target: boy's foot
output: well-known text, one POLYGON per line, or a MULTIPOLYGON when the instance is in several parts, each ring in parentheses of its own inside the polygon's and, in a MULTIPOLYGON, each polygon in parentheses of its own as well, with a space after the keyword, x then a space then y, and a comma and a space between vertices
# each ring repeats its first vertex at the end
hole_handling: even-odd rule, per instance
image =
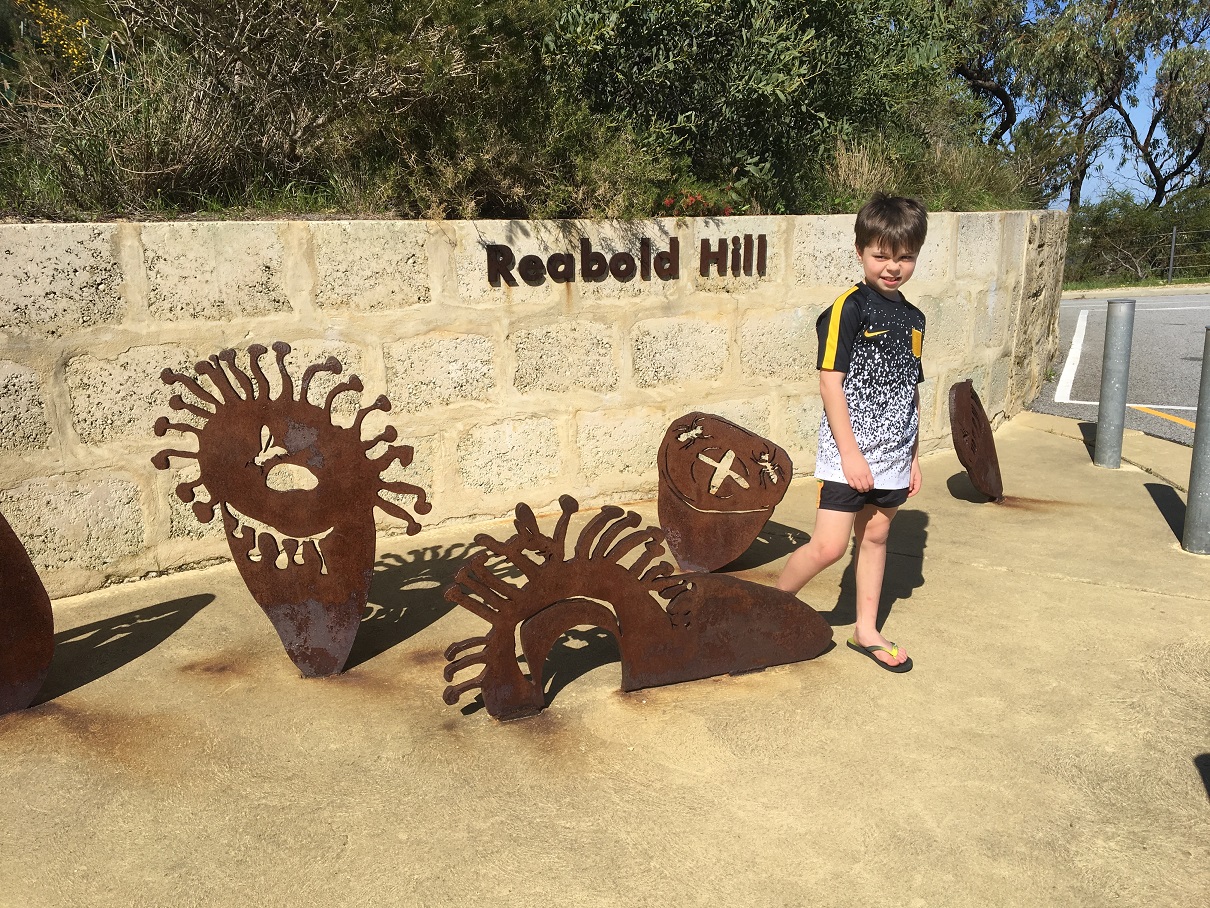
POLYGON ((876 643, 868 646, 864 646, 858 643, 855 638, 850 638, 847 642, 848 647, 872 659, 885 669, 895 673, 903 673, 911 670, 913 664, 911 658, 902 652, 896 644, 886 641, 886 645, 876 643))

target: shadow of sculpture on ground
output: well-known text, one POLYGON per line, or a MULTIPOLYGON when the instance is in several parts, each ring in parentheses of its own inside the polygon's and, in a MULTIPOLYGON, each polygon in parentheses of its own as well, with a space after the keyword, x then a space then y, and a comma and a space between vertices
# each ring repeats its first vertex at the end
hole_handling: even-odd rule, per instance
POLYGON ((571 683, 597 668, 622 661, 617 639, 611 633, 598 627, 583 626, 567 630, 555 643, 547 657, 543 672, 546 683, 545 695, 548 706, 561 691, 571 683))
POLYGON ((736 572, 754 569, 770 563, 790 554, 799 547, 810 541, 810 535, 804 531, 769 520, 746 551, 729 563, 718 569, 719 572, 736 572))
MULTIPOLYGON (((897 601, 910 598, 914 590, 924 585, 923 568, 923 553, 927 544, 929 516, 923 511, 901 510, 897 514, 891 526, 887 547, 887 559, 876 624, 880 631, 897 601)), ((854 563, 852 557, 842 576, 837 604, 831 611, 821 612, 822 617, 833 627, 856 624, 856 587, 854 563)))
POLYGON ((56 645, 48 676, 35 703, 44 703, 91 683, 130 663, 152 650, 181 628, 204 607, 214 600, 214 595, 206 593, 189 596, 150 606, 61 632, 55 635, 56 645))
POLYGON ((1207 799, 1210 800, 1210 753, 1203 753, 1194 758, 1193 762, 1199 774, 1207 795, 1207 799))
POLYGON ((450 612, 455 606, 444 598, 443 591, 451 582, 467 556, 477 549, 469 543, 457 543, 449 546, 430 546, 414 550, 403 556, 392 553, 384 555, 377 561, 366 608, 344 670, 351 669, 376 657, 420 632, 450 612))
POLYGON ((1178 541, 1183 538, 1186 509, 1186 505, 1175 489, 1164 483, 1147 482, 1144 487, 1150 495, 1159 512, 1178 541))
POLYGON ((961 471, 950 476, 947 480, 947 488, 954 499, 981 504, 991 503, 987 496, 974 487, 967 472, 961 471))

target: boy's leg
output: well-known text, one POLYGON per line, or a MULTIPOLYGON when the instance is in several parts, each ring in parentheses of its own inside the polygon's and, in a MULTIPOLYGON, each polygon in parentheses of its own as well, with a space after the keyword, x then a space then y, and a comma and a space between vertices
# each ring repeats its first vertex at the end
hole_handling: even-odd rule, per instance
POLYGON ((809 542, 798 549, 791 555, 777 582, 777 589, 796 593, 821 571, 842 558, 847 552, 856 514, 842 511, 819 509, 817 513, 814 531, 809 542))
MULTIPOLYGON (((883 508, 867 505, 856 516, 854 527, 856 538, 855 554, 856 598, 856 625, 853 638, 861 646, 891 646, 890 642, 878 631, 876 623, 885 569, 887 540, 891 523, 898 508, 883 508)), ((875 658, 894 666, 905 661, 907 657, 902 647, 895 658, 889 652, 874 651, 875 658)))

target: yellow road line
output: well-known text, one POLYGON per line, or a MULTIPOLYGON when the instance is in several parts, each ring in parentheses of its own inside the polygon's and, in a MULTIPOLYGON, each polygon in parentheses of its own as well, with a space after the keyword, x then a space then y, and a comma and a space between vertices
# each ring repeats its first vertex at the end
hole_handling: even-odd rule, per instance
POLYGON ((1190 428, 1196 428, 1195 422, 1191 421, 1159 411, 1145 406, 1137 405, 1128 405, 1133 409, 1147 413, 1147 414, 1162 418, 1190 428))

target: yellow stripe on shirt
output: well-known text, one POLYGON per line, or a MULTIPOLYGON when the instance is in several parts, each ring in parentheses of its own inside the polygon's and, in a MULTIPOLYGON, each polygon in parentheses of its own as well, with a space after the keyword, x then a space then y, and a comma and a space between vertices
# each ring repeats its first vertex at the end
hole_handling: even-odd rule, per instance
POLYGON ((841 315, 844 304, 848 297, 858 290, 857 286, 853 286, 836 300, 833 304, 829 324, 823 359, 821 369, 834 370, 841 323, 841 315))

